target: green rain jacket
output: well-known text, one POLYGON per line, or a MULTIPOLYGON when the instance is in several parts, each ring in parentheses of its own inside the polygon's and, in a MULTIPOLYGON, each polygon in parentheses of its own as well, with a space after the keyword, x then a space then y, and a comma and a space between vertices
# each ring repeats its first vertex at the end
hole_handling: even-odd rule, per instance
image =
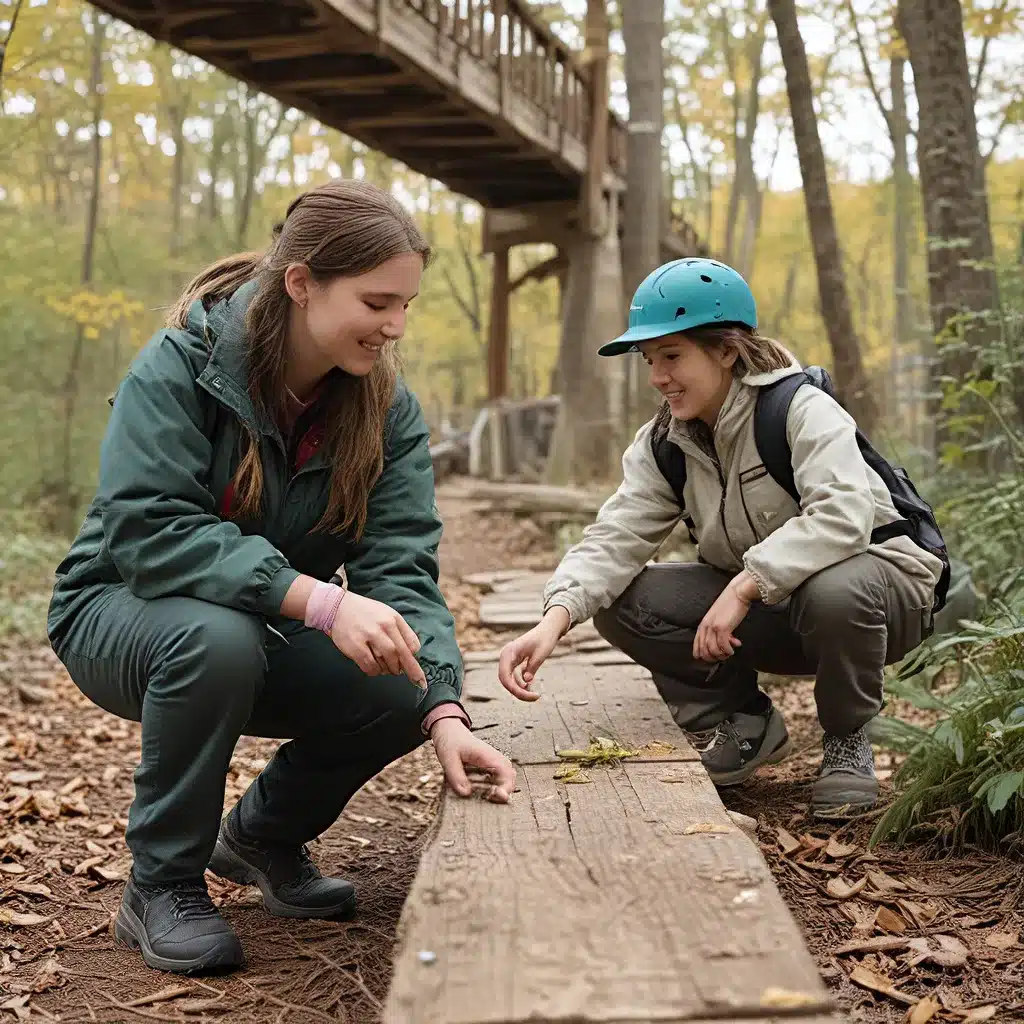
MULTIPOLYGON (((429 684, 420 707, 423 716, 442 702, 459 701, 463 671, 451 615, 438 587, 438 547, 443 528, 436 505, 427 430, 417 398, 400 382, 385 427, 385 466, 370 495, 366 528, 362 537, 313 530, 327 505, 330 474, 329 461, 308 435, 299 446, 298 469, 291 465, 279 427, 257 413, 246 388, 245 310, 256 288, 251 282, 206 312, 200 300, 192 304, 186 330, 165 329, 157 333, 137 355, 112 400, 112 412, 102 446, 98 490, 77 538, 59 567, 48 619, 48 633, 58 648, 80 608, 107 587, 123 584, 143 599, 185 595, 258 615, 285 636, 303 626, 278 614, 283 597, 299 573, 326 580, 344 563, 351 591, 379 601, 399 612, 421 640, 418 660, 429 684), (258 521, 232 522, 222 511, 239 458, 243 423, 259 438, 264 475, 263 515, 258 521)), ((76 647, 89 641, 76 636, 76 647)))

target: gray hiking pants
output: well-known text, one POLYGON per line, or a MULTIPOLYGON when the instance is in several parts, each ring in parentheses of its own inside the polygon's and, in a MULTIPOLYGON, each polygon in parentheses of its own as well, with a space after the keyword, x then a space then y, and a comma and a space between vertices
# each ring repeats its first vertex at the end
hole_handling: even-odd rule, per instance
POLYGON ((697 627, 733 575, 703 563, 662 563, 645 568, 610 607, 594 616, 595 626, 608 641, 653 673, 655 684, 681 727, 692 730, 708 729, 735 711, 754 709, 767 699, 758 693, 757 671, 783 675, 815 675, 815 698, 819 722, 826 733, 846 737, 870 721, 882 707, 884 666, 899 661, 931 633, 931 608, 923 608, 910 580, 898 568, 871 553, 862 553, 809 577, 785 602, 772 607, 756 601, 734 635, 743 643, 732 657, 716 666, 693 659, 692 648, 697 627))

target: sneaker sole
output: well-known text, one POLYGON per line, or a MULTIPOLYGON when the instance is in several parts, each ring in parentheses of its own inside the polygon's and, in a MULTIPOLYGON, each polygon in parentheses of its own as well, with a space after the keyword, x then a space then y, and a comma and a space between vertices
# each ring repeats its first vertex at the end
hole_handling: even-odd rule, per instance
POLYGON ((239 941, 235 938, 235 949, 216 949, 195 959, 186 960, 164 957, 154 953, 142 922, 130 908, 122 905, 115 921, 114 929, 115 939, 126 947, 140 952, 145 963, 150 967, 162 971, 189 975, 233 970, 245 966, 244 954, 239 941))
POLYGON ((267 876, 237 856, 219 837, 208 867, 213 873, 241 885, 255 885, 260 889, 265 909, 273 916, 298 919, 350 919, 356 912, 356 896, 354 892, 339 903, 322 907, 301 907, 283 902, 275 896, 267 876))
POLYGON ((742 768, 728 773, 708 773, 711 780, 716 787, 727 788, 741 784, 751 777, 760 767, 781 762, 793 751, 793 745, 788 733, 782 743, 764 757, 756 757, 742 768))

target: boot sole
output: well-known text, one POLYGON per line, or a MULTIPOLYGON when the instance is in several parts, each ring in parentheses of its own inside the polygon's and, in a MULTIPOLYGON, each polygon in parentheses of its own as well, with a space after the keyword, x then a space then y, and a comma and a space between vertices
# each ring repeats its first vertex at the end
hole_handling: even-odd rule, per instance
POLYGON ((213 873, 241 885, 255 885, 260 889, 265 909, 273 916, 298 919, 350 919, 356 912, 356 896, 354 892, 338 903, 322 907, 301 907, 283 902, 275 896, 267 876, 250 865, 231 850, 219 837, 208 866, 213 873))
POLYGON ((236 949, 215 949, 199 957, 187 960, 164 957, 154 953, 142 922, 130 908, 122 905, 115 921, 114 929, 115 939, 126 947, 140 952, 145 963, 150 967, 161 971, 191 975, 201 973, 224 972, 244 967, 244 954, 239 941, 235 938, 236 949))
POLYGON ((728 773, 708 773, 711 780, 717 788, 727 788, 741 784, 751 777, 760 767, 781 762, 793 751, 793 745, 788 733, 782 743, 764 757, 756 757, 742 768, 728 773))

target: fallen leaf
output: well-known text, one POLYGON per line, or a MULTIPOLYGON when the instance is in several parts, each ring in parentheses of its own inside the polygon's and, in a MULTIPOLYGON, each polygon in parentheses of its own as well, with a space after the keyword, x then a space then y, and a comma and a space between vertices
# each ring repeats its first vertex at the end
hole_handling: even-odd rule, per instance
POLYGON ((816 851, 824 849, 828 846, 830 840, 825 839, 810 835, 809 833, 803 833, 800 838, 801 844, 809 850, 816 851))
POLYGON ((827 891, 833 896, 839 899, 847 899, 859 893, 864 889, 867 879, 863 876, 851 885, 842 876, 830 878, 826 885, 827 891))
POLYGON ((128 871, 124 866, 96 864, 89 867, 89 873, 95 877, 108 882, 121 881, 127 879, 128 871))
POLYGON ((73 870, 73 875, 83 875, 91 868, 99 864, 107 858, 108 854, 104 854, 88 858, 79 863, 73 870))
POLYGON ((867 989, 877 992, 904 1004, 910 1006, 915 1005, 918 1001, 916 997, 910 996, 896 989, 889 978, 876 973, 861 965, 857 965, 849 975, 850 981, 867 989))
POLYGON ((45 884, 37 883, 19 882, 21 883, 13 883, 12 888, 16 891, 28 894, 41 896, 47 898, 52 898, 52 892, 45 884))
POLYGON ((923 904, 908 900, 900 899, 898 905, 914 922, 919 927, 925 927, 935 920, 938 915, 938 909, 930 904, 923 904))
POLYGON ((30 997, 29 995, 19 995, 6 1000, 0 1004, 0 1010, 8 1010, 14 1013, 18 1019, 29 1019, 30 1013, 27 1007, 30 997))
POLYGON ((13 785, 28 785, 40 781, 45 777, 45 773, 41 771, 14 770, 7 774, 7 781, 13 785))
POLYGON ((875 924, 884 931, 893 934, 903 934, 907 929, 908 925, 905 919, 897 913, 883 905, 878 907, 875 916, 875 924))
POLYGON ((56 820, 60 813, 60 808, 53 791, 47 790, 37 790, 32 795, 32 802, 35 808, 37 814, 43 821, 49 821, 56 820))
POLYGON ((907 885, 880 870, 870 869, 867 873, 869 880, 873 886, 883 892, 896 891, 907 891, 907 885))
POLYGON ((970 953, 960 940, 948 935, 937 935, 928 937, 919 937, 908 940, 908 946, 915 952, 908 962, 911 967, 926 961, 932 962, 938 966, 951 968, 964 966, 970 953), (932 945, 933 942, 937 944, 938 948, 932 945))
POLYGON ((77 792, 68 796, 62 796, 60 799, 60 807, 63 812, 71 814, 75 814, 83 816, 89 816, 90 811, 82 798, 77 792))
POLYGON ((800 849, 802 844, 790 833, 785 829, 777 826, 776 831, 778 839, 783 855, 787 856, 795 852, 800 849))
POLYGON ((49 957, 41 966, 31 984, 33 993, 42 993, 63 985, 65 980, 60 971, 60 966, 55 958, 49 957))
POLYGON ((809 993, 777 987, 769 987, 763 991, 760 1000, 760 1006, 768 1008, 795 1008, 815 1005, 820 1002, 819 997, 809 993))
POLYGON ((859 847, 855 844, 848 845, 840 843, 833 837, 831 837, 825 849, 826 855, 833 859, 844 859, 851 856, 859 850, 859 847))
POLYGON ((941 1005, 938 999, 930 995, 921 999, 908 1013, 907 1018, 908 1024, 926 1024, 941 1009, 941 1005))
POLYGON ((0 907, 0 923, 10 925, 14 927, 31 927, 48 923, 56 919, 57 914, 45 916, 29 913, 23 913, 4 907, 0 907))
POLYGON ((686 827, 683 832, 684 835, 701 834, 723 834, 730 833, 734 831, 732 827, 724 825, 704 822, 692 824, 686 827))
POLYGON ((1014 947, 1019 941, 1019 932, 990 932, 985 939, 986 945, 998 949, 1008 949, 1014 947))
POLYGON ((973 1008, 963 1013, 962 1019, 967 1022, 979 1022, 988 1020, 995 1016, 998 1008, 994 1005, 987 1005, 973 1008))

